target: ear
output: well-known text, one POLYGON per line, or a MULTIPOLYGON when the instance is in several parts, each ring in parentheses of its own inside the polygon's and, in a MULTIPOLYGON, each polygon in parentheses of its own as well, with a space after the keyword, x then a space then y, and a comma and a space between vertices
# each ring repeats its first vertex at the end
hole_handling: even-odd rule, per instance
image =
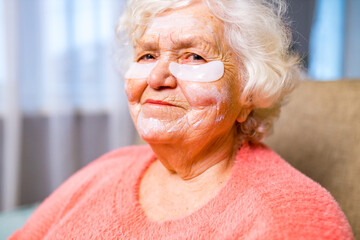
POLYGON ((238 115, 236 121, 237 119, 237 122, 241 123, 245 121, 252 110, 252 108, 242 108, 239 114, 238 115))

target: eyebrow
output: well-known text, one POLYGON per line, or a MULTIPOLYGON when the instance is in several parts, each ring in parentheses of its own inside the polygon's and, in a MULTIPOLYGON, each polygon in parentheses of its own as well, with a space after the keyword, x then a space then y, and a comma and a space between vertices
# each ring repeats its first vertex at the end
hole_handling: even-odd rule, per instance
MULTIPOLYGON (((199 35, 193 34, 195 35, 182 36, 181 39, 171 37, 170 39, 172 42, 174 47, 172 48, 177 49, 188 48, 207 45, 213 48, 215 47, 213 42, 211 42, 204 38, 203 35, 199 35)), ((148 41, 145 37, 145 40, 138 40, 137 42, 137 46, 135 47, 139 47, 144 50, 149 51, 154 51, 158 49, 158 39, 151 38, 148 41)))
POLYGON ((189 48, 199 46, 207 45, 213 47, 213 43, 204 38, 202 35, 190 35, 192 36, 185 37, 181 39, 171 39, 176 49, 185 48, 189 48))
POLYGON ((157 49, 158 48, 158 44, 157 41, 152 41, 154 40, 149 41, 137 40, 136 43, 135 48, 138 48, 139 47, 144 50, 149 51, 153 51, 157 49))

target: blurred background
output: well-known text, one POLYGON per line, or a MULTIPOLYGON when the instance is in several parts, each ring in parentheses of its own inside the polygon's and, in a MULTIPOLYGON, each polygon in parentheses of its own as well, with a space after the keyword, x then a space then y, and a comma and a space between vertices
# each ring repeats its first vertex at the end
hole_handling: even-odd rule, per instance
MULTIPOLYGON (((114 31, 117 19, 122 11, 125 0, 0 0, 0 190, 0 208, 4 212, 0 221, 10 221, 6 214, 11 210, 22 206, 40 202, 73 173, 104 153, 121 146, 134 144, 136 134, 128 113, 122 80, 117 72, 114 57, 116 47, 114 31)), ((360 0, 289 0, 289 14, 294 40, 293 49, 303 57, 303 78, 319 81, 328 81, 342 79, 360 79, 360 0)), ((24 211, 24 215, 32 213, 24 211)))

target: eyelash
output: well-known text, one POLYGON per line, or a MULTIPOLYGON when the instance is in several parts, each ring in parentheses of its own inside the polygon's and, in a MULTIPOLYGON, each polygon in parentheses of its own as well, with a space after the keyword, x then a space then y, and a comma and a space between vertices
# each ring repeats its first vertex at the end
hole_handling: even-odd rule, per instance
POLYGON ((138 61, 145 60, 155 59, 155 57, 151 54, 146 54, 142 56, 138 59, 138 61))
MULTIPOLYGON (((193 53, 190 53, 186 55, 185 59, 188 59, 192 57, 193 58, 192 61, 206 61, 201 55, 193 53)), ((147 61, 152 60, 157 58, 151 54, 146 54, 142 56, 138 59, 138 62, 142 60, 143 60, 147 61)))
POLYGON ((196 61, 206 60, 200 55, 196 54, 191 54, 190 57, 194 57, 192 58, 196 61), (199 59, 196 59, 197 58, 199 59))
POLYGON ((185 64, 200 64, 205 63, 208 61, 205 58, 198 54, 194 53, 189 53, 185 55, 181 62, 185 64))

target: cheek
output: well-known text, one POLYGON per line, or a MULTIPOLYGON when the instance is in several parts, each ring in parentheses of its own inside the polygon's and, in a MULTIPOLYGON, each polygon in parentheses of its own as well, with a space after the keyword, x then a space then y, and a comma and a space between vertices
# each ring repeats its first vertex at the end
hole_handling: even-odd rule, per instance
POLYGON ((129 108, 129 110, 130 114, 133 119, 137 118, 138 115, 141 109, 141 106, 140 105, 135 103, 136 104, 130 104, 132 103, 128 104, 129 108))
POLYGON ((139 102, 142 95, 147 85, 146 79, 138 80, 140 79, 132 80, 126 79, 125 86, 125 91, 129 102, 139 102))
POLYGON ((224 104, 229 102, 230 98, 229 94, 227 93, 226 89, 220 89, 215 85, 210 83, 208 84, 184 82, 182 85, 183 92, 189 102, 191 106, 199 108, 211 106, 216 107, 224 104))

